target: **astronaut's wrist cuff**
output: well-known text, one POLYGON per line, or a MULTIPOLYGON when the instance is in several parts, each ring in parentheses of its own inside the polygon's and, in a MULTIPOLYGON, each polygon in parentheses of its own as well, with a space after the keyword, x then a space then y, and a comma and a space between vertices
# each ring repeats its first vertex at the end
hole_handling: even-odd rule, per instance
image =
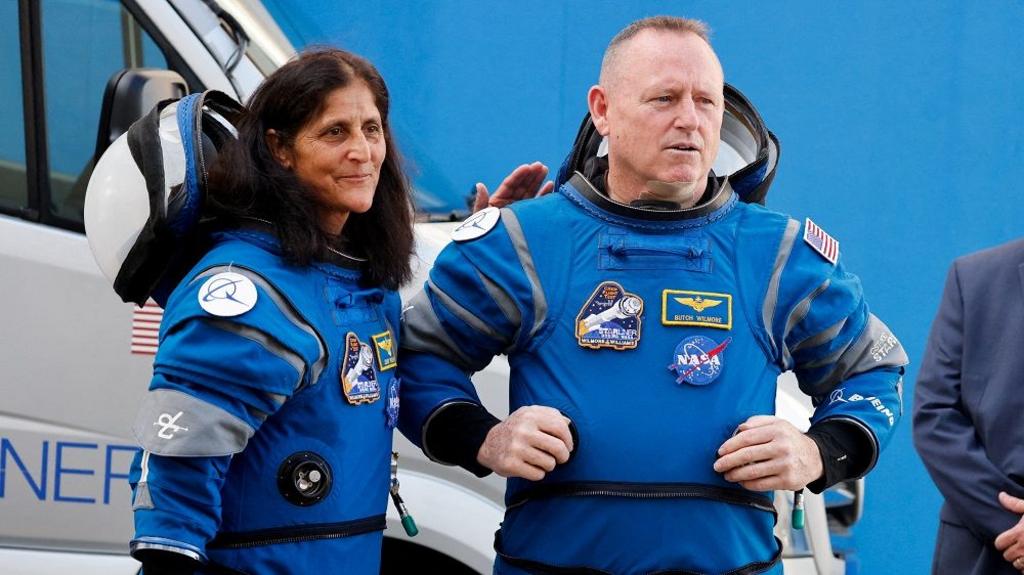
POLYGON ((437 461, 462 467, 479 477, 484 477, 492 471, 477 461, 477 454, 489 431, 500 422, 481 405, 468 402, 459 402, 441 406, 436 414, 431 417, 428 425, 424 432, 424 451, 437 461))
POLYGON ((870 440, 858 429, 841 421, 833 420, 825 420, 813 425, 806 435, 816 442, 819 449, 823 466, 823 475, 818 479, 808 484, 807 488, 814 493, 820 493, 829 487, 845 480, 859 477, 865 473, 872 458, 873 446, 870 440))

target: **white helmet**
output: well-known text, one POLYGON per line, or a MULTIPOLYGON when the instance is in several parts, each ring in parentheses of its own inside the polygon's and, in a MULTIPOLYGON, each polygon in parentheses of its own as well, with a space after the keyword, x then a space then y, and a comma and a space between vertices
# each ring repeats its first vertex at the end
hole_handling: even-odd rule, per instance
POLYGON ((85 199, 84 220, 87 235, 94 258, 122 300, 142 305, 152 295, 160 304, 180 278, 181 268, 194 241, 206 194, 208 165, 212 162, 219 147, 237 135, 234 125, 243 110, 241 105, 222 92, 208 91, 179 99, 162 101, 118 138, 100 157, 90 178, 85 199))

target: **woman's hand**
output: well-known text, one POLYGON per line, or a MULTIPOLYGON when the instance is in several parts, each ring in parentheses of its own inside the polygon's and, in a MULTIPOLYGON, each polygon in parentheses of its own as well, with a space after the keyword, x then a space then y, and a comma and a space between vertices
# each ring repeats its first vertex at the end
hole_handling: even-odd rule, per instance
POLYGON ((548 173, 548 168, 540 162, 520 165, 508 175, 493 194, 489 194, 487 188, 482 182, 476 184, 476 194, 473 207, 473 213, 477 212, 488 207, 504 207, 517 201, 539 197, 551 192, 554 187, 554 183, 550 181, 542 184, 548 173))

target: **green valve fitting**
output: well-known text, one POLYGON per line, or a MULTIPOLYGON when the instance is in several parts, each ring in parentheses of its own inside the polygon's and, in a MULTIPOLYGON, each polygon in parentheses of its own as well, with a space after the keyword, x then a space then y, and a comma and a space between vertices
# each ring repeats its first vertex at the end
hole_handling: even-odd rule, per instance
POLYGON ((805 515, 803 509, 794 509, 792 513, 792 519, 791 524, 794 529, 802 530, 804 528, 805 520, 805 515))
POLYGON ((418 534, 418 528, 416 525, 415 521, 411 515, 406 515, 401 518, 403 527, 408 536, 413 537, 418 534))

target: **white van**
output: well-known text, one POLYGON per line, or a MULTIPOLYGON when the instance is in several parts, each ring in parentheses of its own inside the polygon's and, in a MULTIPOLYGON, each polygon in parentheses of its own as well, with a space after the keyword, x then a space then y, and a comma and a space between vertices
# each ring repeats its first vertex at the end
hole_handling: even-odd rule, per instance
MULTIPOLYGON (((5 136, 0 140, 0 572, 7 574, 134 574, 140 566, 126 554, 132 529, 127 472, 136 448, 128 437, 131 423, 149 380, 160 309, 122 304, 96 266, 83 233, 82 210, 85 188, 96 153, 159 99, 214 88, 245 101, 264 77, 294 54, 293 48, 258 0, 9 0, 0 2, 0 129, 5 136)), ((389 509, 382 573, 490 573, 493 534, 502 518, 503 480, 495 476, 480 480, 459 469, 434 465, 402 437, 396 437, 403 495, 421 530, 416 538, 407 538, 393 509, 389 509)), ((827 510, 822 496, 807 497, 807 528, 793 531, 788 524, 792 493, 778 493, 779 522, 775 531, 785 544, 784 562, 787 574, 844 574, 845 561, 833 554, 829 532, 848 528, 859 519, 863 494, 862 482, 848 482, 833 490, 834 505, 827 510)), ((417 226, 419 278, 406 289, 417 290, 454 224, 424 221, 417 226)), ((484 401, 496 413, 507 413, 507 363, 497 360, 477 376, 484 401)), ((810 408, 790 378, 779 385, 778 414, 806 427, 810 408)))

